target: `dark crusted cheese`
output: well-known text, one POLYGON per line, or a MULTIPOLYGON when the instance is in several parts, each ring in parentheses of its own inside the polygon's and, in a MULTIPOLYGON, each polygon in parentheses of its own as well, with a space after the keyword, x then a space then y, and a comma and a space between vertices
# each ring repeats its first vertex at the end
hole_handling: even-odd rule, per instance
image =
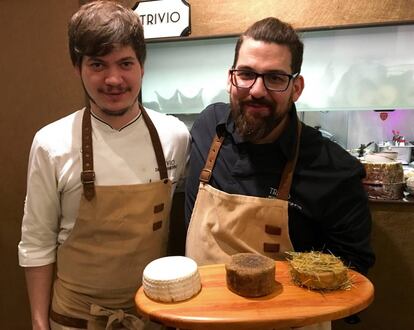
POLYGON ((404 174, 402 164, 398 162, 382 163, 365 162, 364 165, 366 172, 366 176, 363 180, 363 185, 370 199, 389 199, 394 200, 403 198, 404 182, 404 174))
POLYGON ((363 180, 364 183, 373 184, 399 184, 404 182, 404 174, 402 164, 398 162, 383 163, 379 163, 365 162, 364 165, 366 172, 366 176, 363 180))
POLYGON ((275 261, 267 257, 252 253, 240 253, 232 256, 231 262, 225 265, 227 286, 232 291, 239 295, 249 297, 258 297, 270 294, 274 291, 276 286, 275 277, 275 261))

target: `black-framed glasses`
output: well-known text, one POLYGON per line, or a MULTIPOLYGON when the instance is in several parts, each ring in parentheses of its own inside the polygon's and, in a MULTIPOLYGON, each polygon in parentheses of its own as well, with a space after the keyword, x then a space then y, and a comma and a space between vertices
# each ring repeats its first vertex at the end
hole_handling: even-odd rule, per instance
POLYGON ((256 81, 258 77, 261 77, 267 90, 278 92, 286 91, 289 85, 290 81, 298 76, 299 72, 292 74, 281 73, 277 72, 259 73, 249 70, 232 69, 229 71, 231 75, 231 81, 233 85, 239 88, 243 88, 248 89, 252 87, 256 81))

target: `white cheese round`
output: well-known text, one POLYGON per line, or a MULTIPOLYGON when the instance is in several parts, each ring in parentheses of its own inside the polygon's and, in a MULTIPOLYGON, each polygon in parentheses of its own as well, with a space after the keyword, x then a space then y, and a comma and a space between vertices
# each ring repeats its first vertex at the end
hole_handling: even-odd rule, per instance
POLYGON ((171 256, 157 259, 149 263, 145 268, 143 272, 143 288, 146 295, 153 300, 164 302, 176 302, 185 300, 190 298, 197 294, 201 288, 201 284, 197 265, 195 261, 187 257, 179 256, 171 256))

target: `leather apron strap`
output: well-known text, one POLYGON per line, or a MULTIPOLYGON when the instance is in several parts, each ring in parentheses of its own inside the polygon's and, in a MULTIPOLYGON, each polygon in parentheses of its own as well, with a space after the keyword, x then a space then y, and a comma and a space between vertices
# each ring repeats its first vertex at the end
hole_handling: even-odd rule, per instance
POLYGON ((82 164, 81 181, 83 185, 84 194, 86 199, 90 200, 94 197, 95 193, 95 188, 94 184, 95 178, 95 173, 93 167, 93 160, 92 137, 92 133, 91 118, 90 109, 91 108, 87 107, 84 112, 82 122, 82 164))
POLYGON ((202 170, 199 178, 201 182, 208 183, 209 183, 218 153, 221 147, 224 140, 224 136, 219 137, 218 138, 217 133, 214 138, 208 154, 207 160, 205 166, 202 170))
MULTIPOLYGON (((286 164, 282 173, 280 184, 277 195, 278 199, 288 200, 289 194, 290 189, 293 177, 294 169, 295 169, 299 153, 300 141, 302 126, 301 120, 297 119, 297 135, 296 133, 297 142, 295 148, 295 152, 292 158, 286 164)), ((218 154, 224 140, 224 136, 218 137, 217 133, 214 138, 208 154, 207 160, 203 169, 202 170, 199 178, 201 182, 209 183, 212 173, 213 168, 215 164, 218 154)))
MULTIPOLYGON (((88 106, 84 112, 82 122, 82 165, 81 180, 83 187, 85 197, 89 202, 95 195, 95 176, 93 158, 92 133, 91 116, 90 108, 88 106)), ((167 180, 168 176, 165 159, 158 133, 154 125, 143 107, 139 105, 143 119, 148 129, 153 146, 156 158, 161 180, 167 180)))

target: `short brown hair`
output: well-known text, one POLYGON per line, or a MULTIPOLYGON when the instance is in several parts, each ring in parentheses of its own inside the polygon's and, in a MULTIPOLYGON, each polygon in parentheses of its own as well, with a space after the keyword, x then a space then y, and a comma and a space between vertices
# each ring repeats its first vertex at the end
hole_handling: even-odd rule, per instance
POLYGON ((117 45, 126 46, 131 45, 142 67, 146 57, 146 47, 144 37, 143 28, 138 15, 133 10, 113 1, 93 1, 82 6, 72 17, 69 22, 68 28, 69 50, 71 59, 74 66, 80 66, 82 61, 83 56, 103 56, 109 54, 117 45))
POLYGON ((233 68, 236 66, 238 59, 241 46, 245 38, 249 37, 255 40, 262 41, 269 43, 274 43, 287 46, 291 53, 292 60, 291 65, 292 73, 296 73, 300 72, 303 58, 303 44, 298 35, 291 25, 273 17, 269 17, 256 22, 252 25, 241 35, 236 44, 233 68))

